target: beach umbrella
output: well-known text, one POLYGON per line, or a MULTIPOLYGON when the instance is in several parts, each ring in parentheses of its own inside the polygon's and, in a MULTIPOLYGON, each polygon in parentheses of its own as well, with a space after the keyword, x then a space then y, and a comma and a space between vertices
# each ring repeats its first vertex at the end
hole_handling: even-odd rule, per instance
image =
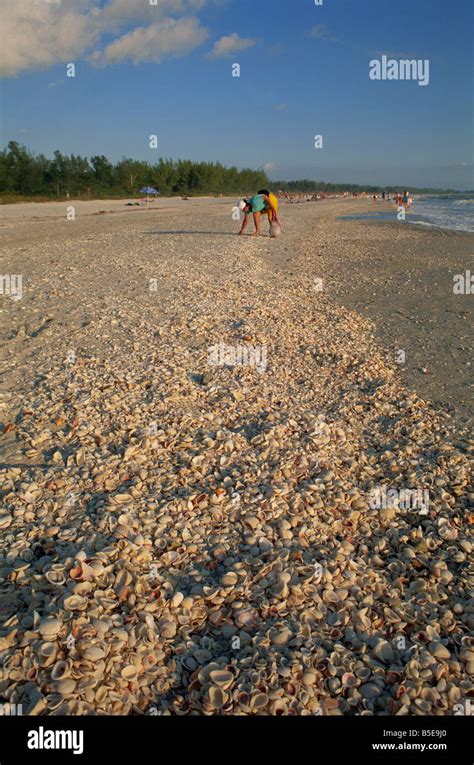
POLYGON ((147 195, 147 202, 148 204, 149 198, 148 200, 149 195, 158 195, 159 193, 155 188, 148 186, 144 187, 139 190, 139 193, 146 193, 147 195))

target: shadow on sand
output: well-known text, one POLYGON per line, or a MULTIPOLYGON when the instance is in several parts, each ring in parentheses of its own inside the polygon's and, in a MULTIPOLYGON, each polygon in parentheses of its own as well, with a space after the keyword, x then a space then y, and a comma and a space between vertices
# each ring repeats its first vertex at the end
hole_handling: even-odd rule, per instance
POLYGON ((202 235, 216 235, 237 236, 237 233, 233 232, 211 231, 187 230, 162 230, 158 231, 146 231, 142 233, 153 235, 193 235, 197 234, 202 235))

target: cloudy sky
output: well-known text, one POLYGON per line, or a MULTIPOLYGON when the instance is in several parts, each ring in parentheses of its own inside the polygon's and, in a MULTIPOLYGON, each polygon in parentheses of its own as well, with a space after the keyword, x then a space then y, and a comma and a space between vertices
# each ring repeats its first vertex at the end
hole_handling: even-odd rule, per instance
POLYGON ((34 151, 52 155, 53 150, 86 155, 105 154, 113 160, 126 156, 153 161, 159 156, 220 161, 228 165, 265 167, 271 179, 305 177, 330 181, 473 188, 472 42, 472 0, 413 0, 409 3, 386 0, 325 0, 317 7, 313 0, 273 0, 267 4, 247 0, 2 0, 0 71, 2 76, 2 146, 14 138, 34 151), (369 79, 369 62, 385 54, 394 58, 429 59, 430 84, 423 88, 415 81, 376 81, 369 79), (323 149, 314 149, 314 135, 323 135, 323 149), (158 149, 149 148, 149 135, 158 135, 158 149), (67 77, 67 64, 74 64, 75 77, 67 77), (240 65, 240 77, 232 77, 234 63, 240 65))

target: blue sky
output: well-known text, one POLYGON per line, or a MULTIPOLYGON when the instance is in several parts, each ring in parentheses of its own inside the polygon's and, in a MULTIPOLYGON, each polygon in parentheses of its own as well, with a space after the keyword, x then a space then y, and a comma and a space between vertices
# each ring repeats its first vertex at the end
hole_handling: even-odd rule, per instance
POLYGON ((309 178, 336 181, 413 186, 433 186, 473 189, 472 17, 472 0, 410 0, 324 0, 320 7, 311 0, 273 0, 270 4, 243 0, 157 0, 157 7, 141 0, 4 0, 6 47, 2 54, 2 144, 16 138, 34 151, 52 155, 54 150, 85 155, 104 154, 113 160, 126 156, 153 161, 159 156, 220 161, 227 165, 265 167, 271 179, 309 178), (374 81, 369 78, 369 62, 385 53, 392 58, 430 59, 430 82, 425 88, 414 81, 374 81), (158 135, 158 149, 148 148, 149 134, 158 135), (66 77, 66 63, 75 63, 76 77, 66 77), (314 149, 314 135, 323 135, 323 149, 314 149), (240 63, 240 77, 232 77, 233 63, 240 63))

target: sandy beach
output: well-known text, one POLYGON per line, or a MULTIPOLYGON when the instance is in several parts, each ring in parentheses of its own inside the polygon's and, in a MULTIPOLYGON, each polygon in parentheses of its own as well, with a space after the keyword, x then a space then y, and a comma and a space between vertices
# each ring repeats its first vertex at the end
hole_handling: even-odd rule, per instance
POLYGON ((232 212, 235 199, 158 200, 146 208, 126 207, 123 200, 74 202, 75 220, 67 220, 65 203, 7 205, 0 208, 1 273, 22 275, 22 298, 0 295, 2 315, 1 442, 3 626, 0 643, 5 659, 0 692, 28 714, 377 714, 454 715, 470 694, 474 655, 468 639, 473 623, 468 584, 471 435, 472 357, 469 341, 473 295, 453 295, 453 276, 469 269, 473 237, 397 223, 383 224, 339 218, 372 209, 372 200, 334 199, 281 207, 283 236, 271 240, 264 222, 262 238, 237 237, 232 212))

